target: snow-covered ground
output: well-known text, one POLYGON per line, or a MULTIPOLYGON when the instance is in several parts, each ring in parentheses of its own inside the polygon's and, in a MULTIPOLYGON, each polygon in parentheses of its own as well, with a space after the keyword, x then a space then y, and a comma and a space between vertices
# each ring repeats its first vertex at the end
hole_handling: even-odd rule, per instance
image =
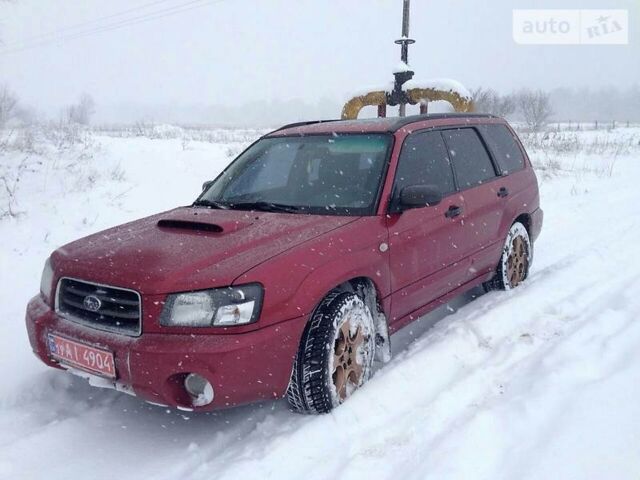
POLYGON ((22 321, 28 299, 37 292, 42 265, 49 252, 67 241, 121 222, 192 201, 204 180, 211 179, 257 132, 218 131, 210 136, 162 133, 156 138, 81 134, 78 143, 35 141, 35 148, 0 155, 0 209, 16 214, 0 218, 0 367, 0 478, 185 479, 297 478, 316 479, 638 479, 640 470, 640 260, 634 251, 640 237, 639 191, 636 179, 640 177, 640 128, 566 133, 527 138, 538 170, 545 218, 530 279, 515 291, 481 295, 477 290, 463 296, 393 336, 395 357, 361 390, 332 414, 314 417, 292 415, 283 400, 208 414, 188 414, 149 405, 123 394, 89 387, 85 381, 40 365, 30 350, 22 321))

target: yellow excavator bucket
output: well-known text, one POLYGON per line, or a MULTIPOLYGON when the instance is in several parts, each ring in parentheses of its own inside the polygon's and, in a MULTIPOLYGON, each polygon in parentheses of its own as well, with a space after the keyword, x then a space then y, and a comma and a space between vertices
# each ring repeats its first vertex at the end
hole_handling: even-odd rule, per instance
MULTIPOLYGON (((427 113, 427 106, 429 102, 441 100, 449 102, 453 107, 456 112, 474 112, 474 106, 471 99, 455 91, 430 88, 412 88, 405 90, 406 95, 411 105, 420 104, 421 108, 421 113, 427 113)), ((385 91, 374 91, 363 95, 356 96, 349 100, 343 107, 341 118, 344 120, 357 119, 359 112, 366 106, 378 106, 378 116, 382 117, 386 116, 387 94, 385 91)))

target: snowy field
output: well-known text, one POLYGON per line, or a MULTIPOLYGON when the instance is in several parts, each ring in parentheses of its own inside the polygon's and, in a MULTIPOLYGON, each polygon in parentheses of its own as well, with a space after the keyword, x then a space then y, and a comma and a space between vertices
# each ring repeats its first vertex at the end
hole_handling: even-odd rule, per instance
POLYGON ((291 414, 284 400, 208 414, 192 414, 151 406, 124 394, 91 388, 82 380, 42 366, 31 353, 24 326, 24 309, 29 298, 37 293, 42 264, 52 250, 73 239, 122 222, 193 201, 203 181, 211 179, 260 131, 196 130, 145 127, 128 131, 58 131, 4 132, 0 134, 0 311, 0 479, 276 479, 640 479, 640 258, 635 252, 640 232, 640 188, 640 128, 556 133, 526 137, 538 173, 546 222, 536 248, 531 278, 520 288, 506 293, 471 292, 406 328, 393 338, 395 356, 366 386, 332 414, 316 417, 291 414))

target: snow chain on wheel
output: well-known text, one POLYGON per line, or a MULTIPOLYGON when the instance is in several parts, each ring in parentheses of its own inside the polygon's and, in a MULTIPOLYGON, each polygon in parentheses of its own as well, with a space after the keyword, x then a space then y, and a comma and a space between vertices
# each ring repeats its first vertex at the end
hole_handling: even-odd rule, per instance
POLYGON ((287 392, 287 398, 294 410, 301 413, 327 413, 344 401, 370 377, 375 350, 375 328, 372 313, 359 296, 349 292, 331 292, 322 302, 315 311, 304 330, 287 392))
POLYGON ((505 241, 496 274, 492 279, 484 284, 485 291, 498 290, 509 290, 516 287, 525 280, 528 276, 533 254, 533 246, 525 226, 519 222, 515 222, 511 227, 505 241))

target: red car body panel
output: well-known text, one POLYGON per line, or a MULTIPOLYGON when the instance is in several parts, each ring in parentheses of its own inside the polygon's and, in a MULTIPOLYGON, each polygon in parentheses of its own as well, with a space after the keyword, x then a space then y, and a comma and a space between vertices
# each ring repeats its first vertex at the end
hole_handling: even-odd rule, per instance
POLYGON ((285 316, 295 314, 309 316, 327 292, 327 285, 331 289, 351 279, 362 277, 370 278, 376 287, 379 298, 384 300, 389 297, 390 291, 389 265, 386 254, 380 251, 380 244, 388 241, 388 235, 383 218, 375 216, 361 218, 340 229, 309 242, 299 245, 271 262, 260 265, 251 270, 238 279, 238 283, 252 283, 268 277, 274 286, 265 288, 265 306, 262 310, 266 315, 287 312, 285 316), (295 288, 282 288, 283 285, 294 285, 295 288), (271 293, 267 302, 267 288, 271 293))
POLYGON ((189 335, 145 332, 139 337, 111 334, 70 322, 57 316, 38 295, 32 299, 27 309, 27 328, 31 345, 37 356, 50 366, 60 368, 60 364, 51 359, 47 345, 47 333, 52 332, 114 353, 118 386, 132 389, 135 394, 148 402, 190 408, 191 404, 182 384, 187 372, 197 373, 207 378, 212 384, 216 392, 213 402, 205 409, 224 408, 257 401, 281 397, 285 393, 291 373, 291 363, 297 351, 305 320, 301 317, 250 332, 224 335, 209 335, 199 334, 196 341, 189 335))
POLYGON ((115 227, 71 243, 52 253, 52 262, 57 275, 81 278, 91 278, 94 282, 134 289, 143 294, 161 294, 231 285, 237 277, 254 266, 300 243, 357 220, 353 217, 306 215, 288 215, 260 212, 183 207, 115 227), (222 233, 191 230, 187 228, 158 226, 160 221, 175 222, 195 222, 221 227, 222 233))
MULTIPOLYGON (((142 335, 132 336, 103 332, 61 317, 41 293, 28 304, 26 320, 30 341, 36 355, 50 366, 61 367, 49 354, 46 335, 52 333, 114 352, 118 385, 132 389, 139 396, 153 403, 193 408, 183 385, 187 373, 198 373, 210 381, 216 393, 212 403, 198 409, 222 408, 284 395, 303 330, 312 312, 330 290, 357 277, 372 281, 391 333, 457 294, 492 278, 507 232, 516 218, 525 214, 532 239, 538 238, 542 223, 536 178, 525 151, 526 168, 506 176, 499 176, 482 185, 448 195, 437 206, 408 210, 400 214, 387 214, 402 144, 409 133, 424 129, 506 122, 493 117, 435 117, 423 117, 394 130, 394 119, 318 123, 282 129, 269 135, 280 136, 338 133, 386 132, 395 137, 375 215, 361 217, 276 213, 184 207, 118 226, 65 245, 51 254, 55 287, 62 276, 139 291, 142 304, 142 335), (265 289, 259 321, 245 326, 196 328, 162 326, 159 319, 168 294, 236 285, 259 282, 265 289), (450 206, 462 206, 462 215, 447 219, 444 214, 450 206), (185 222, 195 222, 209 229, 191 230, 185 222), (502 187, 513 193, 502 199, 496 195, 502 187)), ((55 298, 54 288, 45 297, 55 298)))

